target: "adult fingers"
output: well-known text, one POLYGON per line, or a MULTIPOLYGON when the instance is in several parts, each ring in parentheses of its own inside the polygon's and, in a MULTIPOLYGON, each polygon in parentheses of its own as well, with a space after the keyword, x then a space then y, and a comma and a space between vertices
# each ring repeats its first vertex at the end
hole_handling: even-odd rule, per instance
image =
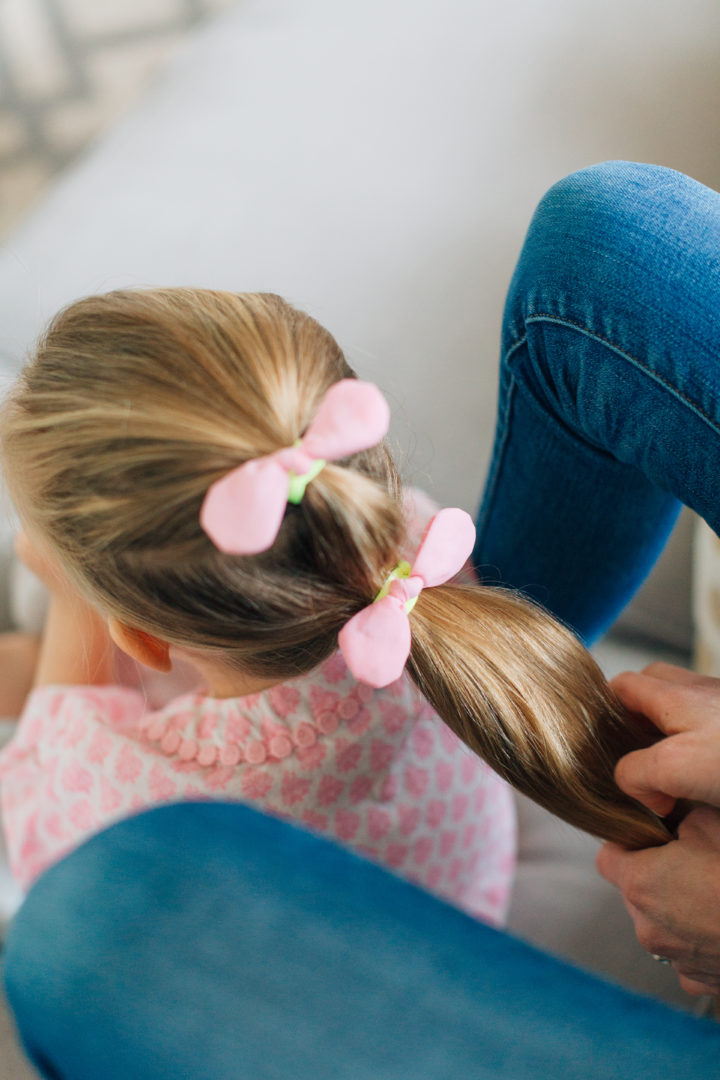
POLYGON ((616 765, 615 778, 618 785, 624 792, 642 803, 661 816, 669 815, 678 797, 720 806, 720 735, 709 739, 702 733, 688 732, 661 740, 653 746, 627 754, 616 765))
POLYGON ((677 665, 656 661, 642 668, 642 674, 668 682, 685 685, 696 686, 710 686, 714 685, 720 688, 720 680, 708 676, 704 676, 686 668, 677 665))
MULTIPOLYGON (((629 912, 638 930, 639 920, 649 919, 648 930, 654 923, 650 917, 652 912, 663 907, 663 898, 667 890, 667 866, 672 844, 642 850, 630 851, 612 842, 605 842, 596 855, 595 864, 600 875, 620 890, 629 912)), ((649 951, 654 952, 661 951, 652 946, 649 951)), ((663 941, 664 948, 668 946, 668 941, 663 941)))
POLYGON ((689 978, 679 973, 679 981, 682 988, 686 992, 692 995, 698 996, 705 995, 716 995, 720 994, 720 983, 716 980, 711 983, 706 983, 689 978))
POLYGON ((601 847, 596 855, 595 864, 600 875, 623 892, 625 883, 630 871, 633 853, 612 842, 606 842, 601 847))
MULTIPOLYGON (((612 679, 610 685, 625 706, 631 711, 642 714, 648 718, 665 734, 674 734, 700 726, 708 711, 707 688, 685 682, 673 681, 643 673, 625 672, 612 679)), ((718 704, 720 707, 720 683, 718 689, 718 704)))
POLYGON ((615 780, 619 787, 627 794, 641 802, 651 810, 660 816, 666 816, 671 812, 680 793, 674 794, 676 776, 669 778, 666 771, 661 767, 663 763, 663 755, 657 752, 660 743, 646 749, 629 753, 619 760, 615 769, 615 780))

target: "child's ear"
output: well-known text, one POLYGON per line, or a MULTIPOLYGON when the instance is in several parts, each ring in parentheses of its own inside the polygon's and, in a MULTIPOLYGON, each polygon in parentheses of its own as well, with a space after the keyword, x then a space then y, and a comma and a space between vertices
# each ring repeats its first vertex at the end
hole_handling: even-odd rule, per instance
POLYGON ((113 642, 124 652, 133 659, 152 669, 163 672, 169 672, 172 668, 168 643, 148 633, 135 628, 129 627, 113 616, 108 618, 108 631, 113 642))

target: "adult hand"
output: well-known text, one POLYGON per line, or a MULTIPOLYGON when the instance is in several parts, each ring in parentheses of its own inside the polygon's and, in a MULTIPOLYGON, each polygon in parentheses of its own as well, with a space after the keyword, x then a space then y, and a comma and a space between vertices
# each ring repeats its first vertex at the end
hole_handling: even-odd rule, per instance
POLYGON ((661 847, 630 852, 609 842, 601 848, 596 861, 600 874, 620 889, 627 908, 633 920, 638 941, 650 953, 668 957, 679 976, 682 988, 691 994, 720 994, 720 811, 707 807, 701 807, 692 811, 679 826, 678 839, 661 847))
POLYGON ((614 679, 611 685, 626 707, 649 718, 667 737, 648 748, 628 754, 617 765, 615 776, 621 789, 664 817, 672 810, 677 798, 685 798, 720 807, 720 679, 705 677, 669 664, 655 663, 640 673, 627 672, 614 679))
MULTIPOLYGON (((614 844, 605 844, 597 856, 598 871, 621 890, 641 944, 650 952, 670 958, 684 988, 689 994, 720 993, 720 811, 705 805, 692 811, 680 825, 677 839, 659 848, 630 852, 614 844)), ((627 708, 647 716, 667 737, 646 749, 629 754, 618 763, 615 776, 621 788, 661 815, 669 814, 679 797, 720 806, 720 680, 700 676, 672 665, 654 664, 640 673, 625 673, 613 681, 613 687, 627 708)))

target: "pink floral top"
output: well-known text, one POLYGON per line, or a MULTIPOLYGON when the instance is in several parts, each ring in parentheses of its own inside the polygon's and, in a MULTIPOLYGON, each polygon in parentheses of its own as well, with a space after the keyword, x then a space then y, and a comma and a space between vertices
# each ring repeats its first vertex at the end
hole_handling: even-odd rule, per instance
POLYGON ((505 918, 515 859, 515 809, 510 788, 445 726, 406 675, 382 691, 355 682, 338 652, 310 674, 246 697, 219 700, 197 693, 182 694, 160 708, 150 709, 141 690, 118 686, 50 686, 33 690, 12 740, 0 755, 0 793, 11 866, 23 887, 88 835, 131 813, 169 801, 197 798, 238 800, 301 823, 344 844, 430 889, 471 913, 499 924, 505 918))

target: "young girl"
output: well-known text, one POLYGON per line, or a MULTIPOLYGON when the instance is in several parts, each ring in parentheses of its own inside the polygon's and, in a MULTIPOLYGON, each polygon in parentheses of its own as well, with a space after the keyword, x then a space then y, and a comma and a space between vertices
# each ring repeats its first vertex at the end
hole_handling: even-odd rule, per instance
POLYGON ((517 786, 573 823, 631 846, 661 842, 669 833, 655 816, 620 793, 611 776, 618 756, 650 740, 645 727, 621 710, 583 646, 541 610, 511 593, 446 582, 470 552, 473 539, 462 511, 443 511, 420 542, 430 512, 421 496, 403 503, 394 466, 382 439, 388 423, 378 390, 356 382, 337 344, 322 327, 275 296, 176 289, 117 292, 80 301, 59 314, 48 328, 4 412, 1 443, 7 479, 28 537, 26 556, 45 578, 52 596, 34 683, 16 734, 0 761, 3 809, 12 865, 24 885, 85 836, 125 814, 163 801, 196 797, 238 798, 325 832, 487 919, 503 919, 513 867, 513 819, 509 791, 462 741, 517 786), (152 709, 141 690, 120 684, 109 640, 144 666, 168 673, 176 660, 189 662, 199 674, 199 688, 152 709))

